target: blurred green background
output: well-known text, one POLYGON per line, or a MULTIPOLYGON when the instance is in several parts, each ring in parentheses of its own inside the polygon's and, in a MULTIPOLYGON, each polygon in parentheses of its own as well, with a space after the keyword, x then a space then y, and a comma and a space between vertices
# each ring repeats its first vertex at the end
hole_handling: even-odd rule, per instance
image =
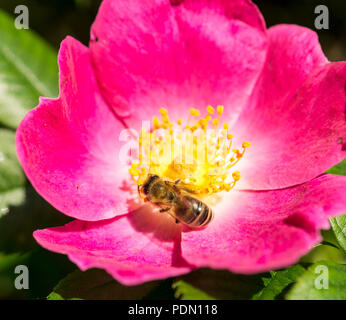
MULTIPOLYGON (((14 203, 9 207, 9 213, 5 205, 0 211, 0 299, 34 299, 47 297, 59 281, 77 268, 63 255, 51 253, 43 249, 36 244, 31 234, 36 229, 65 224, 69 219, 55 210, 38 195, 29 184, 25 182, 24 194, 18 194, 18 204, 14 203), (16 290, 13 285, 15 276, 14 271, 15 265, 24 264, 28 266, 30 271, 30 290, 16 290), (24 197, 26 201, 20 201, 24 197)), ((101 0, 1 0, 0 9, 6 12, 14 18, 14 8, 18 5, 27 5, 30 12, 30 29, 34 30, 57 51, 60 43, 67 35, 71 35, 87 45, 89 38, 89 29, 96 15, 101 0)), ((329 8, 330 30, 317 30, 322 47, 326 55, 331 61, 346 60, 346 1, 342 0, 326 1, 315 1, 301 0, 291 1, 259 0, 254 2, 259 6, 268 26, 280 23, 298 24, 314 29, 314 9, 317 5, 324 4, 329 8)), ((112 292, 111 297, 129 297, 134 298, 142 296, 149 298, 174 299, 174 293, 171 288, 173 280, 169 279, 152 285, 157 289, 151 290, 151 284, 129 290, 119 285, 104 273, 92 271, 89 275, 92 279, 97 278, 94 288, 98 294, 98 298, 111 298, 100 293, 99 286, 104 287, 106 282, 108 288, 107 293, 112 292)), ((261 289, 261 276, 236 276, 220 271, 212 271, 215 281, 214 286, 218 286, 223 288, 222 298, 251 298, 248 288, 253 293, 261 289), (231 289, 225 286, 224 278, 239 284, 231 289)), ((205 277, 205 270, 194 272, 191 280, 201 277, 205 277)), ((338 253, 328 248, 328 253, 334 259, 339 259, 338 253)), ((334 236, 326 231, 325 237, 331 243, 335 242, 334 236)), ((89 291, 84 294, 84 298, 96 298, 89 291)), ((70 289, 69 296, 73 297, 76 290, 70 289)), ((185 286, 178 288, 183 291, 192 289, 185 286)), ((8 152, 14 156, 14 149, 8 152)), ((80 277, 74 273, 71 278, 80 277)), ((4 139, 0 131, 0 139, 4 139)), ((6 127, 0 125, 0 130, 6 127)))

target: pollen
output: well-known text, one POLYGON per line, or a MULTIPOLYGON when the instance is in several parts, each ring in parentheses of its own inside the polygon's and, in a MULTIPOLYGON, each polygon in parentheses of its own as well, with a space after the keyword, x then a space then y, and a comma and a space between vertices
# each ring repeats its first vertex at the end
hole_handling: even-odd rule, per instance
POLYGON ((171 181, 179 181, 180 186, 202 197, 224 191, 229 192, 241 178, 240 172, 232 169, 242 159, 247 148, 251 146, 250 142, 246 141, 242 143, 241 150, 232 148, 233 136, 227 123, 222 123, 222 116, 225 108, 219 104, 215 109, 209 105, 206 109, 205 114, 201 116, 200 110, 193 108, 189 109, 189 113, 184 120, 180 118, 173 122, 169 119, 168 111, 164 108, 159 109, 160 117, 156 116, 152 117, 152 125, 149 131, 142 128, 138 139, 139 145, 138 159, 132 163, 129 172, 136 184, 140 185, 144 182, 148 174, 154 174, 171 181))
POLYGON ((207 108, 207 112, 210 114, 213 114, 214 112, 214 108, 213 107, 209 105, 207 108))

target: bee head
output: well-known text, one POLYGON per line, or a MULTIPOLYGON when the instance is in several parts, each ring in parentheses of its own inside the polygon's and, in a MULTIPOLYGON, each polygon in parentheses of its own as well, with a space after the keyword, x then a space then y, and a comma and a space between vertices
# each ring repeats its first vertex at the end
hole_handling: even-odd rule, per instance
POLYGON ((138 186, 138 191, 140 195, 146 196, 148 195, 151 184, 158 179, 159 179, 159 176, 151 174, 148 174, 148 176, 144 182, 143 184, 138 186))

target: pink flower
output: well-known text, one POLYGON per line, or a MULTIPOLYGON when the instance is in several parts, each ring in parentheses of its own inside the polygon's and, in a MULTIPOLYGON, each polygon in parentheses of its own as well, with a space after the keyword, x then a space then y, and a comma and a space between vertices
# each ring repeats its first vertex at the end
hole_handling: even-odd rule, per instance
MULTIPOLYGON (((241 273, 254 273, 284 267, 294 263, 321 240, 319 229, 329 227, 328 217, 346 213, 346 177, 322 174, 346 157, 346 135, 346 62, 328 62, 320 47, 316 34, 308 29, 294 25, 279 25, 266 30, 264 20, 255 5, 246 0, 146 0, 111 1, 104 0, 92 29, 89 49, 70 37, 63 41, 59 54, 60 80, 60 95, 58 99, 41 98, 38 106, 28 113, 18 129, 16 140, 18 156, 28 178, 39 193, 58 210, 77 219, 65 226, 36 231, 33 236, 44 248, 65 254, 83 270, 94 267, 105 269, 119 281, 127 285, 184 274, 198 267, 209 267, 241 273), (203 180, 199 185, 210 189, 214 219, 206 228, 190 229, 176 223, 170 215, 153 210, 153 206, 138 199, 137 188, 119 154, 125 143, 120 137, 125 127, 139 132, 143 121, 156 116, 161 107, 162 123, 155 117, 154 126, 162 126, 186 120, 189 108, 196 114, 204 114, 208 105, 221 105, 215 125, 224 121, 228 138, 236 146, 249 139, 251 146, 235 166, 234 181, 227 183, 219 166, 219 186, 203 180), (215 194, 217 188, 224 191, 215 194), (167 109, 170 118, 165 118, 167 109)), ((210 107, 208 116, 198 122, 199 129, 204 129, 216 114, 210 107)), ((138 165, 132 164, 132 178, 138 182, 145 176, 138 174, 138 165)), ((201 175, 192 171, 198 179, 201 175)), ((241 154, 238 149, 233 156, 241 154)))

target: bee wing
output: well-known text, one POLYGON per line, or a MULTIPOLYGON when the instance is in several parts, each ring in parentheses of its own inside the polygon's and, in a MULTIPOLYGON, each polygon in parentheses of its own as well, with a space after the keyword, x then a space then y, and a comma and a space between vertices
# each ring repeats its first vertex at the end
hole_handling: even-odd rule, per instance
POLYGON ((181 190, 182 190, 190 194, 196 194, 196 195, 200 193, 200 189, 199 191, 193 184, 191 184, 180 182, 175 186, 177 187, 181 190))
POLYGON ((175 192, 180 193, 182 192, 180 191, 185 191, 186 193, 193 194, 198 194, 201 192, 192 184, 186 183, 179 180, 174 181, 174 182, 169 180, 165 180, 165 183, 174 189, 175 192))

